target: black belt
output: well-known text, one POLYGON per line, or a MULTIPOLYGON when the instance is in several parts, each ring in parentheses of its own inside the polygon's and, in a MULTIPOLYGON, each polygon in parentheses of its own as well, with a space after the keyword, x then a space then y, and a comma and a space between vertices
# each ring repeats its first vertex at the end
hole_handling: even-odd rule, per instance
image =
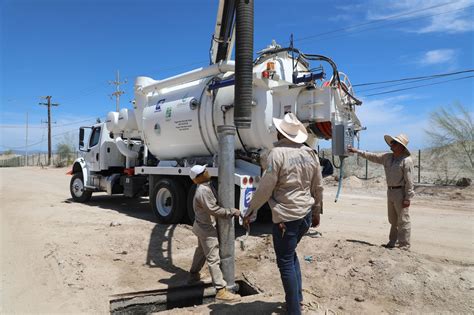
POLYGON ((390 190, 403 188, 405 186, 388 186, 389 191, 390 190))

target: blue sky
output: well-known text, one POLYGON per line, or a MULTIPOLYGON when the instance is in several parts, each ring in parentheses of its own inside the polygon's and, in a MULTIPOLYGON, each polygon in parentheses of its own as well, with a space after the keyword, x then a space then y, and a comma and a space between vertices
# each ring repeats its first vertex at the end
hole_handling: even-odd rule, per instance
MULTIPOLYGON (((18 0, 14 1, 0 0, 0 103, 1 109, 0 132, 0 151, 11 148, 18 149, 25 145, 25 124, 27 111, 29 116, 29 136, 30 150, 45 150, 47 146, 46 126, 40 122, 46 120, 46 107, 37 105, 41 96, 49 95, 61 106, 53 108, 53 145, 67 136, 76 135, 78 126, 92 124, 96 117, 104 117, 108 111, 115 109, 115 101, 108 96, 115 90, 108 82, 114 79, 116 70, 129 81, 123 87, 121 107, 131 107, 134 79, 138 74, 160 79, 206 65, 211 36, 214 30, 218 1, 136 1, 18 0)), ((265 47, 274 39, 282 45, 287 45, 292 32, 295 38, 295 46, 306 53, 323 54, 333 59, 354 84, 419 76, 473 69, 474 24, 474 0, 449 1, 441 0, 294 1, 280 1, 260 0, 255 2, 255 52, 265 47)), ((458 101, 473 110, 474 79, 470 78, 388 94, 367 96, 374 93, 455 79, 474 74, 472 73, 374 90, 366 90, 377 86, 355 88, 356 94, 365 102, 359 109, 359 117, 368 130, 362 134, 360 147, 372 150, 385 150, 383 134, 408 133, 411 149, 423 148, 428 144, 423 129, 429 127, 428 117, 430 112, 441 106, 449 106, 458 101)))

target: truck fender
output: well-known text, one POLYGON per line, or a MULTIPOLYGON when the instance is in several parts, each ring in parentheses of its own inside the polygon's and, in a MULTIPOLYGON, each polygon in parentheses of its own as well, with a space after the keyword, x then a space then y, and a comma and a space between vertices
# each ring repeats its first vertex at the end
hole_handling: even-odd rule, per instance
POLYGON ((87 186, 89 185, 88 180, 88 173, 89 173, 86 162, 85 162, 84 158, 80 157, 74 161, 72 169, 68 174, 72 174, 70 175, 77 173, 82 172, 84 185, 87 186))

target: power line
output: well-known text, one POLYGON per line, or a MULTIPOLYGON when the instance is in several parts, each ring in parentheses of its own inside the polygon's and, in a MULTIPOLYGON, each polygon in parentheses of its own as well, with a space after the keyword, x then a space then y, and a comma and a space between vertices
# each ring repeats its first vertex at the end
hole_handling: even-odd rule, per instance
MULTIPOLYGON (((66 97, 62 99, 68 101, 66 102, 63 101, 63 105, 72 105, 67 102, 71 101, 73 102, 84 96, 88 96, 99 92, 99 89, 104 88, 106 84, 104 80, 104 82, 97 85, 91 86, 87 88, 80 90, 77 97, 66 97)), ((177 69, 194 65, 202 65, 207 63, 207 60, 201 60, 203 61, 198 61, 190 63, 169 67, 159 68, 161 69, 156 69, 148 71, 149 73, 162 72, 166 72, 177 69)), ((136 77, 143 75, 143 73, 138 74, 132 74, 124 76, 124 79, 129 81, 134 79, 136 77)))
MULTIPOLYGON (((56 129, 61 127, 68 126, 76 124, 83 122, 87 122, 93 120, 95 120, 99 115, 87 119, 71 122, 59 125, 51 126, 51 128, 56 129)), ((0 128, 13 128, 11 129, 18 128, 24 128, 23 126, 17 125, 0 125, 0 128)), ((36 128, 40 129, 41 128, 46 128, 43 126, 29 126, 29 128, 36 128)))
MULTIPOLYGON (((70 130, 69 130, 65 132, 57 134, 51 137, 54 138, 55 138, 72 132, 78 130, 75 128, 70 130)), ((11 149, 25 149, 26 147, 24 146, 14 147, 2 145, 0 145, 1 147, 11 149)), ((30 144, 28 144, 28 147, 36 146, 36 145, 44 143, 46 141, 43 136, 43 139, 40 141, 30 144)))
MULTIPOLYGON (((461 1, 452 1, 454 2, 444 3, 406 12, 371 21, 363 23, 351 25, 347 27, 337 29, 297 39, 295 39, 295 42, 300 41, 306 41, 306 40, 347 30, 355 29, 364 26, 389 21, 401 17, 411 15, 416 13, 450 5, 454 4, 461 1)), ((374 28, 369 28, 357 31, 360 32, 364 32, 373 29, 379 29, 380 27, 392 25, 402 24, 412 20, 416 20, 429 17, 451 13, 457 11, 465 10, 474 6, 474 5, 463 7, 463 8, 451 10, 435 14, 420 16, 410 19, 406 19, 400 22, 386 24, 381 26, 377 26, 374 28)), ((204 60, 190 63, 147 71, 148 73, 161 72, 166 72, 188 66, 202 64, 206 63, 208 61, 204 60)), ((100 83, 100 86, 91 87, 82 90, 90 90, 91 92, 81 95, 75 99, 96 93, 104 85, 100 83)), ((137 76, 144 75, 142 73, 138 74, 124 76, 124 79, 131 80, 137 76)), ((349 35, 351 34, 341 34, 336 36, 323 38, 324 39, 329 39, 349 35)), ((351 32, 352 34, 358 32, 351 32)))
POLYGON ((358 89, 358 93, 371 91, 385 89, 403 85, 411 84, 420 82, 434 80, 439 78, 424 78, 426 79, 411 80, 413 81, 404 82, 393 84, 376 87, 372 88, 364 89, 358 89))
POLYGON ((66 123, 59 125, 55 126, 55 128, 61 127, 68 126, 84 122, 86 122, 97 119, 98 116, 102 116, 104 115, 99 115, 97 116, 93 116, 93 117, 78 121, 77 121, 66 123))
POLYGON ((470 75, 470 76, 461 77, 461 78, 452 79, 434 83, 420 85, 406 88, 400 89, 391 90, 378 93, 371 94, 365 95, 361 95, 367 97, 373 96, 386 94, 398 92, 408 90, 419 88, 423 87, 436 85, 446 83, 448 82, 460 80, 472 78, 474 77, 474 75, 470 75))
MULTIPOLYGON (((415 13, 421 12, 453 4, 460 1, 455 1, 447 3, 435 5, 417 10, 409 11, 387 17, 367 22, 363 23, 355 24, 345 27, 330 31, 323 32, 317 34, 295 39, 294 42, 305 41, 311 39, 320 37, 353 29, 368 25, 379 23, 392 20, 401 17, 414 14, 415 13)), ((414 19, 418 19, 437 15, 449 13, 450 12, 443 12, 436 14, 413 18, 414 19)), ((459 9, 452 10, 457 11, 466 9, 473 6, 472 5, 459 9)), ((403 23, 407 21, 406 19, 403 23)))
POLYGON ((388 23, 378 26, 371 27, 356 31, 349 32, 342 34, 321 38, 318 40, 326 40, 338 38, 353 35, 358 33, 362 33, 367 31, 376 30, 380 30, 381 28, 385 28, 391 26, 403 24, 405 24, 408 22, 423 19, 423 18, 437 16, 446 14, 451 13, 457 11, 461 11, 469 8, 474 7, 474 5, 470 6, 459 9, 452 10, 440 13, 422 16, 423 17, 419 17, 408 19, 406 19, 402 21, 392 23, 388 23))
MULTIPOLYGON (((17 129, 22 129, 26 127, 19 125, 18 125, 0 125, 0 128, 17 129)), ((30 126, 28 127, 29 129, 34 128, 39 128, 37 129, 47 128, 44 126, 30 126)))
POLYGON ((429 75, 425 76, 413 77, 404 78, 377 82, 373 82, 351 85, 354 87, 374 85, 384 84, 398 82, 403 82, 401 83, 395 84, 378 87, 367 89, 358 90, 358 92, 375 90, 380 89, 388 88, 401 85, 407 84, 411 84, 417 82, 436 79, 449 76, 458 75, 458 74, 474 72, 474 69, 468 69, 470 70, 465 70, 447 73, 429 75))

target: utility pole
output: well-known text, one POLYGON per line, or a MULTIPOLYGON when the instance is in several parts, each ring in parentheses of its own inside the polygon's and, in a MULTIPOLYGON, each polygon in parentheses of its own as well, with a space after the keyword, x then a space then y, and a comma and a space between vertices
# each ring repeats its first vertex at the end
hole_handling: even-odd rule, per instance
POLYGON ((116 80, 114 81, 109 81, 109 85, 110 84, 116 85, 116 91, 113 93, 112 93, 111 97, 114 96, 116 97, 116 111, 118 112, 120 108, 120 96, 125 93, 124 91, 120 90, 120 85, 125 84, 127 83, 127 79, 122 82, 120 80, 119 70, 117 70, 116 76, 116 80))
POLYGON ((47 101, 47 103, 41 103, 40 101, 39 105, 43 105, 47 106, 48 110, 48 121, 47 119, 48 127, 48 165, 51 165, 51 151, 52 153, 51 144, 51 106, 59 106, 59 104, 55 103, 51 103, 51 100, 52 96, 45 96, 41 98, 48 100, 47 101))
POLYGON ((28 166, 28 111, 26 114, 26 132, 25 145, 26 157, 25 166, 28 166))

